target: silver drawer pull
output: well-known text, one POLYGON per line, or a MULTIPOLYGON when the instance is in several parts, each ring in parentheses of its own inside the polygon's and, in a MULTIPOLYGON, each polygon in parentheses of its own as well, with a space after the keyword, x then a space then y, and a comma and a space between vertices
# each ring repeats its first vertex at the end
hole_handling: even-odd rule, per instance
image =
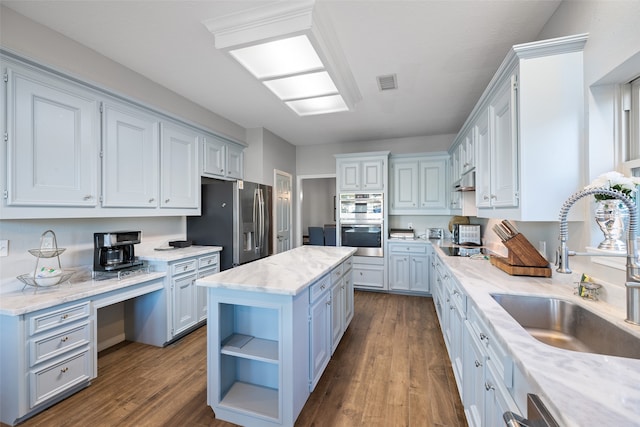
POLYGON ((69 314, 65 314, 61 316, 61 320, 66 320, 69 316, 69 314))
POLYGON ((63 368, 59 371, 62 373, 65 373, 70 369, 67 367, 63 368))
POLYGON ((481 367, 482 365, 482 363, 477 360, 475 360, 475 366, 477 367, 481 367))
POLYGON ((485 388, 487 391, 491 390, 495 390, 495 388, 491 383, 487 381, 486 383, 485 381, 485 388))
POLYGON ((83 198, 83 200, 89 200, 93 199, 93 196, 91 195, 85 195, 83 198))
POLYGON ((165 203, 169 203, 170 199, 165 199, 165 203))
POLYGON ((483 333, 481 333, 479 334, 480 340, 483 340, 487 339, 488 341, 488 337, 483 333))
POLYGON ((66 342, 70 339, 68 338, 70 337, 66 336, 62 338, 61 341, 62 342, 66 342))
POLYGON ((150 198, 149 201, 149 203, 152 203, 156 200, 154 198, 150 198))

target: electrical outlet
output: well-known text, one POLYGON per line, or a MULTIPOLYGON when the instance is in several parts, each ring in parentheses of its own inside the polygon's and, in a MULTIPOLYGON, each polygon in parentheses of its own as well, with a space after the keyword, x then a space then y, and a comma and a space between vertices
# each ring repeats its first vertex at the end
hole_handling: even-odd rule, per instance
POLYGON ((408 228, 411 229, 413 229, 413 223, 411 222, 408 223, 408 228))
POLYGON ((0 257, 4 257, 8 256, 8 251, 9 241, 7 240, 0 240, 0 257))

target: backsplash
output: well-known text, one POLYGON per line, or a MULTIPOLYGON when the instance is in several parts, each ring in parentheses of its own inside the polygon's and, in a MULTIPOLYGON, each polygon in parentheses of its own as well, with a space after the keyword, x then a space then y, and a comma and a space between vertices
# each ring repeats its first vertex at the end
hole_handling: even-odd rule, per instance
MULTIPOLYGON (((24 285, 15 277, 33 271, 37 259, 28 252, 29 249, 39 248, 41 235, 48 230, 53 230, 56 235, 58 247, 67 249, 59 256, 63 268, 91 266, 93 262, 93 232, 133 230, 142 230, 141 244, 136 245, 136 250, 152 250, 156 247, 167 245, 168 241, 185 239, 186 221, 184 217, 150 217, 148 218, 102 218, 27 220, 0 220, 0 239, 9 240, 9 256, 0 258, 0 293, 21 289, 24 285)), ((40 265, 57 264, 56 257, 40 261, 40 265)))

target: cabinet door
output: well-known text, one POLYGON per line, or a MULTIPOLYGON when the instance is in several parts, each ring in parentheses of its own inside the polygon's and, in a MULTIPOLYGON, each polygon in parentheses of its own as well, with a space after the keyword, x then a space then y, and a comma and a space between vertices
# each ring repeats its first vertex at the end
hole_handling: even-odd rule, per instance
POLYGON ((162 123, 161 170, 162 179, 161 184, 161 207, 172 208, 198 208, 200 191, 200 179, 197 165, 199 136, 195 132, 185 127, 170 123, 162 123))
POLYGON ((361 181, 360 180, 360 161, 338 161, 339 168, 340 190, 343 191, 349 191, 360 190, 361 181))
POLYGON ((430 289, 429 284, 429 256, 411 256, 410 263, 410 270, 411 290, 423 292, 429 292, 430 289))
POLYGON ((485 404, 484 400, 485 396, 485 369, 486 357, 481 345, 476 341, 475 336, 471 327, 468 322, 465 322, 464 343, 463 348, 464 372, 463 385, 464 383, 463 398, 463 403, 466 417, 470 427, 479 427, 483 426, 485 404))
POLYGON ((232 144, 227 144, 227 154, 226 158, 227 168, 227 176, 230 178, 243 179, 244 164, 243 163, 243 151, 242 147, 232 144))
POLYGON ((331 353, 333 354, 343 334, 344 330, 344 297, 343 280, 341 279, 332 285, 331 292, 331 353))
POLYGON ((118 104, 105 103, 102 110, 103 116, 103 177, 102 181, 103 189, 103 207, 151 207, 155 208, 158 204, 159 175, 158 170, 159 146, 159 122, 157 118, 125 107, 118 104))
POLYGON ((363 161, 361 166, 362 170, 361 182, 363 191, 380 191, 384 190, 384 184, 383 180, 384 176, 384 162, 381 160, 372 160, 370 161, 363 161))
POLYGON ((226 146, 224 142, 211 137, 205 137, 203 147, 203 173, 213 175, 224 176, 226 172, 226 146))
POLYGON ((446 175, 447 171, 446 169, 447 159, 440 159, 436 160, 420 161, 420 208, 431 210, 447 210, 447 203, 446 192, 447 194, 446 175))
POLYGON ((40 74, 8 70, 7 103, 7 155, 8 205, 37 206, 64 206, 95 207, 98 199, 99 105, 93 94, 62 80, 40 74))
POLYGON ((518 207, 517 188, 517 137, 515 107, 515 74, 510 79, 506 81, 498 91, 495 99, 491 101, 489 108, 490 126, 491 160, 490 164, 491 176, 491 205, 495 207, 518 207))
POLYGON ((480 113, 474 127, 476 142, 476 149, 477 153, 476 160, 476 207, 491 207, 491 188, 490 184, 491 178, 491 150, 489 138, 489 122, 488 109, 480 113))
POLYGON ((197 320, 196 305, 196 287, 195 285, 196 275, 188 275, 174 279, 173 280, 172 292, 173 296, 173 336, 178 334, 196 324, 197 320))
POLYGON ((330 359, 331 355, 331 338, 330 293, 326 292, 323 296, 318 299, 310 308, 310 352, 311 361, 310 382, 311 380, 310 392, 314 389, 330 359))
POLYGON ((490 426, 504 425, 504 421, 502 417, 505 412, 511 411, 517 414, 521 413, 515 402, 504 386, 499 382, 498 377, 493 369, 491 361, 489 359, 485 371, 485 381, 483 389, 485 393, 484 401, 485 405, 484 415, 485 417, 483 425, 490 426))
POLYGON ((410 277, 410 273, 409 262, 410 256, 406 254, 394 254, 392 253, 389 258, 389 285, 390 289, 399 290, 411 290, 410 277))
POLYGON ((465 160, 463 164, 463 172, 469 171, 475 167, 475 130, 472 128, 465 137, 464 142, 464 146, 465 160))
POLYGON ((418 209, 419 174, 417 161, 397 161, 392 163, 392 173, 391 178, 392 182, 391 187, 392 191, 391 210, 392 214, 393 210, 410 209, 418 209))

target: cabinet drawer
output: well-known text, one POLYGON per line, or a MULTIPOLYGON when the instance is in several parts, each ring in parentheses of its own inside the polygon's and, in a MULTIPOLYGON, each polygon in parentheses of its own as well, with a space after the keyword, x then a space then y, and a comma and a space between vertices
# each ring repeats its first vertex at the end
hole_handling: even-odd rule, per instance
POLYGON ((29 344, 30 350, 30 367, 63 353, 87 344, 91 341, 90 330, 90 324, 86 322, 63 331, 57 331, 54 334, 30 340, 29 344))
POLYGON ((190 260, 174 264, 172 267, 172 275, 180 274, 189 272, 197 270, 196 269, 197 263, 197 259, 193 259, 191 260, 190 260))
POLYGON ((376 266, 358 265, 353 267, 352 272, 353 283, 356 287, 360 286, 378 288, 384 288, 384 270, 376 266))
POLYGON ((390 244, 389 247, 390 252, 399 253, 422 254, 427 254, 427 246, 422 244, 390 244))
POLYGON ((326 275, 313 284, 311 285, 310 294, 310 303, 313 303, 315 301, 324 293, 330 288, 331 284, 331 275, 326 275))
POLYGON ((331 272, 331 280, 332 284, 333 284, 337 283, 342 276, 343 272, 342 264, 333 269, 331 272))
POLYGON ((91 355, 88 349, 81 351, 62 361, 46 367, 39 370, 30 372, 30 407, 34 407, 39 404, 80 383, 90 380, 91 376, 91 355))
POLYGON ((345 274, 349 272, 350 269, 351 271, 353 264, 353 259, 351 258, 349 258, 345 261, 344 261, 342 265, 343 269, 343 274, 345 274))
POLYGON ((52 329, 65 324, 69 324, 77 320, 90 317, 90 303, 88 302, 83 303, 55 310, 33 314, 28 316, 29 334, 32 335, 52 329))
POLYGON ((198 271, 198 277, 199 279, 205 277, 219 272, 219 269, 215 267, 210 267, 212 268, 200 269, 198 271))
POLYGON ((219 263, 219 257, 218 253, 213 255, 206 256, 198 259, 198 267, 199 269, 203 269, 213 267, 218 265, 219 263))

